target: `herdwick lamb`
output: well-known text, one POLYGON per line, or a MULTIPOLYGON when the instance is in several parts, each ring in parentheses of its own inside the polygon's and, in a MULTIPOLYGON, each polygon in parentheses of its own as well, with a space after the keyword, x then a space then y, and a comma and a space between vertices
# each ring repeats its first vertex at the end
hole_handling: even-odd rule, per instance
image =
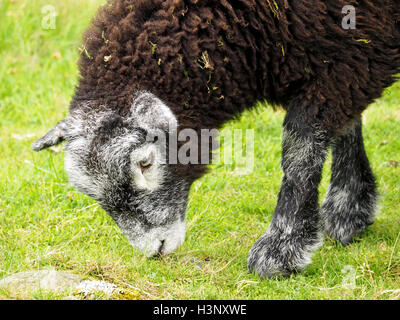
POLYGON ((346 245, 372 223, 377 201, 376 185, 363 144, 361 113, 394 82, 400 66, 400 3, 394 0, 219 0, 114 0, 104 5, 84 35, 80 61, 80 79, 70 106, 70 114, 33 145, 33 149, 38 151, 66 140, 65 168, 73 186, 97 200, 116 222, 132 245, 140 249, 148 256, 171 253, 181 245, 185 236, 185 214, 189 190, 193 182, 206 172, 206 163, 177 163, 161 160, 163 153, 157 137, 166 134, 168 146, 180 147, 182 142, 175 143, 171 137, 185 130, 217 129, 260 101, 283 107, 287 112, 283 125, 282 167, 284 175, 276 209, 268 231, 252 246, 248 261, 249 269, 258 273, 262 278, 289 274, 300 271, 309 263, 312 252, 320 247, 324 233, 346 245), (330 188, 320 209, 318 203, 318 186, 329 147, 333 151, 333 161, 330 188), (355 7, 356 28, 342 28, 343 8, 348 5, 355 7))

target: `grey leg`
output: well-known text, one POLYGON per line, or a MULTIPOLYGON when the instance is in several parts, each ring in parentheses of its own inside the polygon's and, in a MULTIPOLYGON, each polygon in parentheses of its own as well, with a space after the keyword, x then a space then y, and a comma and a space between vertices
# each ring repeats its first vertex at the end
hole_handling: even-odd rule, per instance
POLYGON ((322 241, 323 228, 320 219, 318 201, 318 186, 320 182, 323 165, 331 139, 327 132, 313 124, 308 125, 305 120, 300 118, 302 112, 293 108, 287 115, 284 125, 282 156, 282 165, 284 176, 274 216, 267 232, 255 243, 250 252, 248 263, 250 271, 256 271, 262 278, 280 275, 287 275, 293 272, 300 271, 311 262, 310 258, 313 251, 321 245, 322 241))
POLYGON ((348 133, 333 140, 332 149, 333 154, 332 175, 329 189, 320 212, 325 225, 325 231, 331 237, 339 241, 344 245, 349 243, 365 229, 369 225, 373 223, 374 216, 377 200, 376 184, 364 147, 362 133, 362 125, 360 120, 355 125, 348 133))

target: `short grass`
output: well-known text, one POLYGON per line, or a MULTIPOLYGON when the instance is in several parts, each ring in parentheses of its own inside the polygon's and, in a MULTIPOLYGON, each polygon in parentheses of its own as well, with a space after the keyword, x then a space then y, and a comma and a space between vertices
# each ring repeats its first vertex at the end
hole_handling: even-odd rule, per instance
MULTIPOLYGON (((114 223, 94 201, 69 187, 63 167, 63 153, 48 151, 36 154, 31 151, 30 144, 65 115, 77 80, 76 62, 82 33, 101 1, 55 0, 0 0, 0 277, 21 271, 48 268, 71 271, 88 276, 134 286, 141 290, 143 298, 178 299, 400 299, 400 217, 399 213, 400 193, 400 170, 393 161, 400 161, 400 83, 387 90, 384 97, 378 100, 365 114, 365 139, 368 153, 378 178, 380 194, 380 214, 375 223, 359 241, 345 248, 328 238, 313 258, 313 263, 304 273, 282 280, 260 280, 257 276, 248 273, 246 264, 248 252, 255 240, 265 232, 272 216, 282 175, 279 164, 280 160, 281 124, 284 114, 267 107, 248 112, 240 120, 227 124, 228 128, 253 128, 255 132, 255 170, 247 176, 230 167, 218 166, 194 185, 191 191, 186 242, 176 253, 161 259, 147 259, 131 247, 114 223), (55 30, 44 30, 41 26, 43 5, 53 5, 58 13, 55 30)), ((322 194, 326 192, 329 179, 328 160, 321 189, 322 194)), ((55 294, 32 294, 33 299, 63 298, 55 294)), ((0 296, 9 297, 5 291, 0 296)))

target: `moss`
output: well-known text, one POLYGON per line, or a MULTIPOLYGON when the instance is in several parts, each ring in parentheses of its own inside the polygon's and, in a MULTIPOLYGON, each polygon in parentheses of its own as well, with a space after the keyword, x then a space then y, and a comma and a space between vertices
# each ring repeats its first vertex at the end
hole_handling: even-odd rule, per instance
POLYGON ((84 53, 86 57, 90 60, 94 59, 93 58, 87 50, 85 46, 84 45, 78 48, 78 49, 81 55, 84 53))
POLYGON ((355 41, 360 42, 367 44, 371 43, 371 41, 367 39, 359 39, 355 41))
POLYGON ((273 12, 275 19, 276 17, 279 21, 279 9, 278 5, 275 0, 273 0, 273 3, 274 5, 271 4, 270 0, 266 0, 270 9, 273 12))
POLYGON ((112 299, 121 300, 142 300, 143 298, 140 293, 139 291, 135 290, 127 289, 125 289, 121 290, 112 296, 112 299))
MULTIPOLYGON (((106 287, 103 291, 102 288, 79 287, 73 291, 71 297, 79 299, 88 300, 141 300, 144 298, 139 291, 125 286, 120 286, 116 284, 106 283, 114 288, 110 289, 106 287)), ((88 281, 93 281, 92 279, 88 281)))
POLYGON ((214 70, 214 68, 210 61, 210 60, 209 56, 208 51, 204 51, 201 56, 197 59, 196 63, 198 64, 201 69, 207 69, 214 70))
POLYGON ((109 41, 110 40, 106 39, 104 29, 102 32, 102 38, 107 45, 109 42, 109 41))
POLYGON ((157 48, 157 44, 150 41, 148 42, 151 44, 152 48, 152 54, 155 55, 156 53, 157 48))

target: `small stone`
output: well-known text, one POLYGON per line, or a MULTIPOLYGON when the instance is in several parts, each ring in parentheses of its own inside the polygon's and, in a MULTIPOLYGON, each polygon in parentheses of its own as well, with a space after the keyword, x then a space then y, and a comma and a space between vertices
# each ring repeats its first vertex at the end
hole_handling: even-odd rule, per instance
POLYGON ((103 281, 93 280, 83 280, 83 277, 72 273, 53 270, 41 270, 37 271, 27 271, 14 274, 0 280, 0 290, 4 291, 13 298, 22 299, 31 299, 33 293, 43 290, 43 291, 52 292, 60 294, 67 300, 76 300, 92 298, 127 300, 137 300, 142 298, 140 292, 132 288, 122 287, 115 284, 103 281))
POLYGON ((38 290, 55 291, 60 291, 73 290, 83 279, 79 276, 71 273, 52 270, 41 270, 37 271, 27 271, 14 274, 0 280, 0 288, 8 292, 13 296, 19 296, 25 294, 34 292, 38 290))
POLYGON ((115 293, 120 290, 117 286, 117 285, 109 283, 104 281, 90 280, 85 280, 80 283, 75 289, 74 295, 82 295, 85 297, 98 293, 102 293, 106 295, 108 297, 110 297, 115 293))

